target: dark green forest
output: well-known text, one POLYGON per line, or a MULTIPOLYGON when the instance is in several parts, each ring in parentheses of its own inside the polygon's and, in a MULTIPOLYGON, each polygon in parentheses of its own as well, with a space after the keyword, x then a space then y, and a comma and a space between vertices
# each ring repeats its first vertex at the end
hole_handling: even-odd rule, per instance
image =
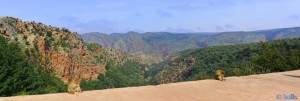
POLYGON ((148 84, 145 80, 143 76, 143 70, 142 66, 132 61, 127 61, 125 64, 121 65, 113 64, 112 62, 108 62, 107 67, 106 65, 106 70, 105 72, 100 74, 98 78, 98 80, 89 80, 91 81, 82 80, 80 84, 84 91, 85 90, 95 90, 111 88, 129 87, 136 86, 140 86, 148 84))
MULTIPOLYGON (((10 42, 6 39, 4 37, 0 36, 0 89, 0 96, 13 96, 20 95, 37 94, 56 93, 61 92, 65 92, 66 90, 66 86, 59 78, 52 76, 51 71, 50 69, 47 69, 39 64, 33 61, 33 59, 28 57, 19 45, 19 43, 15 42, 10 42)), ((28 50, 25 52, 29 52, 28 50)))

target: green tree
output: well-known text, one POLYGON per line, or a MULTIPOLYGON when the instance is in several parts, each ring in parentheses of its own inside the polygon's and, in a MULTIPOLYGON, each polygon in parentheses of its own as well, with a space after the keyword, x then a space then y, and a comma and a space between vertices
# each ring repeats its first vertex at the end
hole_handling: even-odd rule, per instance
POLYGON ((47 35, 48 37, 52 37, 52 32, 51 31, 47 31, 47 35))
POLYGON ((39 36, 44 36, 44 33, 43 32, 39 32, 39 36))

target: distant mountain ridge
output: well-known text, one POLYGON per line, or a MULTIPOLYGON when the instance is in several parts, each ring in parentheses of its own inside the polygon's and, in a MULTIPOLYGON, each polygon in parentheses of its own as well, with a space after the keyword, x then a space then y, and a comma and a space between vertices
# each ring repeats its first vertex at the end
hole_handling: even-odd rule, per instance
POLYGON ((300 37, 300 27, 294 27, 292 28, 284 28, 265 30, 251 31, 247 31, 225 32, 215 33, 211 35, 203 33, 199 34, 191 33, 180 33, 158 32, 148 32, 144 33, 130 32, 122 34, 119 33, 107 34, 95 32, 83 34, 79 34, 78 36, 87 42, 92 43, 96 43, 101 45, 106 48, 115 48, 127 52, 134 54, 142 60, 148 62, 160 62, 165 59, 169 56, 175 53, 188 49, 194 48, 198 48, 210 46, 239 44, 256 42, 263 41, 268 41, 278 39, 282 39, 300 37))

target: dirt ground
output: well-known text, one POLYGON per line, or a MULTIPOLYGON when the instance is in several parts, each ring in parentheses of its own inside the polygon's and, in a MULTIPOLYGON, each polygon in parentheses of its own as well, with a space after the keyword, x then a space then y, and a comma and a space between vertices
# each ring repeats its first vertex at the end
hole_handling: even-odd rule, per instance
POLYGON ((246 76, 240 77, 227 77, 225 82, 214 80, 204 80, 185 82, 166 84, 155 86, 150 86, 134 87, 113 89, 103 90, 87 91, 74 95, 69 94, 65 93, 52 94, 38 95, 20 96, 10 97, 4 97, 0 98, 0 101, 283 101, 287 100, 296 101, 300 101, 300 69, 295 71, 284 72, 276 73, 266 74, 246 76))

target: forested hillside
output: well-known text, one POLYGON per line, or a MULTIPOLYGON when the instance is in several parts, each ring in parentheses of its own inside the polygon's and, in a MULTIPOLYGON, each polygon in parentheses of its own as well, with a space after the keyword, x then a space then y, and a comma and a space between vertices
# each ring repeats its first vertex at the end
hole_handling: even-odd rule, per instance
POLYGON ((239 76, 255 74, 275 72, 286 71, 291 70, 300 69, 300 37, 295 39, 289 39, 279 40, 268 42, 264 42, 248 44, 233 45, 221 46, 213 46, 205 48, 196 49, 192 49, 181 52, 177 55, 162 63, 155 69, 152 70, 149 74, 155 75, 153 82, 157 84, 174 82, 205 79, 214 78, 214 71, 218 69, 224 70, 226 72, 225 76, 239 76))
MULTIPOLYGON (((64 92, 67 90, 66 85, 74 76, 79 76, 83 81, 98 80, 100 77, 105 79, 120 80, 125 80, 121 77, 125 77, 130 73, 134 74, 129 78, 134 80, 140 79, 142 80, 143 73, 141 67, 136 68, 131 67, 128 70, 133 72, 126 73, 122 72, 126 70, 124 64, 139 65, 131 57, 131 55, 116 49, 108 48, 104 48, 100 45, 96 44, 91 44, 83 42, 82 39, 78 38, 76 32, 72 32, 65 28, 60 28, 47 25, 33 21, 31 22, 24 22, 20 19, 11 17, 0 17, 0 74, 0 96, 24 95, 31 94, 36 94, 51 93, 64 92), (118 68, 114 68, 110 66, 118 66, 118 68), (111 76, 114 72, 116 75, 111 76), (130 78, 137 76, 136 78, 130 78)), ((105 88, 111 88, 116 86, 102 86, 105 88)), ((131 85, 132 83, 120 86, 121 87, 131 85)))

